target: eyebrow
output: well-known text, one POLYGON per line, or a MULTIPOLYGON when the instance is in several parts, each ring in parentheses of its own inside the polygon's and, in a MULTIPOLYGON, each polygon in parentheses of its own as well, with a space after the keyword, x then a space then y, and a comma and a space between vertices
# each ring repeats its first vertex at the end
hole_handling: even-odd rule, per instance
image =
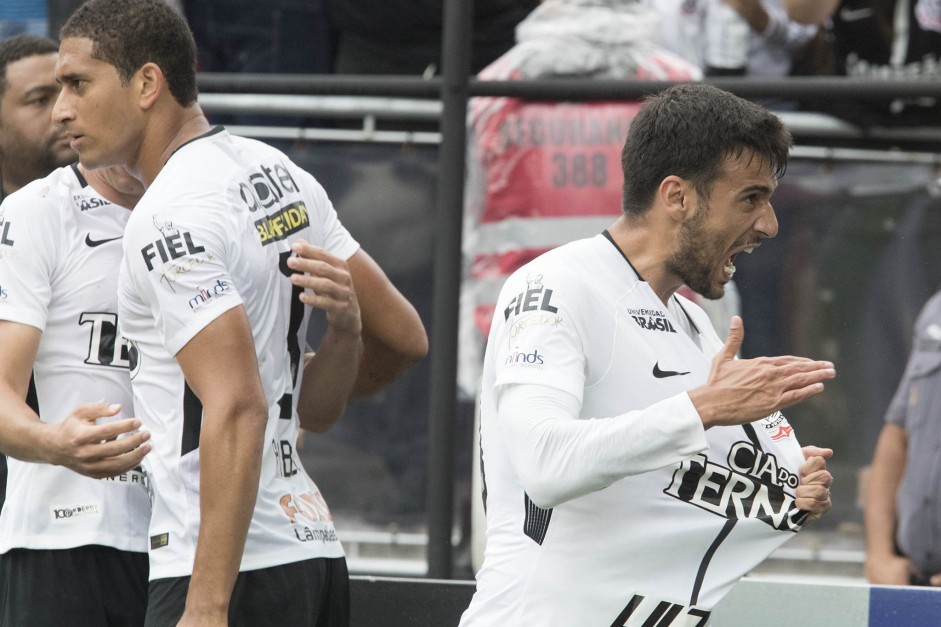
POLYGON ((59 91, 59 85, 55 83, 47 83, 45 84, 39 85, 32 87, 25 92, 24 97, 29 98, 37 95, 59 91))

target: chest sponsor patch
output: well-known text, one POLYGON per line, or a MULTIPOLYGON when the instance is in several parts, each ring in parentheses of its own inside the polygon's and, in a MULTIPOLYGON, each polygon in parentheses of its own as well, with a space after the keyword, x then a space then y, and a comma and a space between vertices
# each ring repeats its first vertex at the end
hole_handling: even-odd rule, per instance
POLYGON ((54 523, 61 524, 101 517, 101 509, 98 503, 88 503, 90 504, 53 506, 51 509, 51 515, 54 523))
POLYGON ((669 319, 664 311, 653 309, 640 309, 628 308, 626 312, 640 328, 647 331, 658 332, 677 333, 676 329, 669 319))
POLYGON ((778 411, 771 415, 759 421, 773 441, 780 441, 793 439, 793 428, 788 422, 782 413, 778 411))
POLYGON ((749 442, 739 441, 730 448, 727 458, 719 462, 711 460, 704 454, 698 454, 680 464, 674 472, 670 485, 664 490, 665 494, 727 519, 757 519, 780 531, 797 531, 802 527, 806 514, 794 506, 795 496, 787 490, 795 490, 799 483, 799 477, 777 462, 775 455, 762 451, 749 442))

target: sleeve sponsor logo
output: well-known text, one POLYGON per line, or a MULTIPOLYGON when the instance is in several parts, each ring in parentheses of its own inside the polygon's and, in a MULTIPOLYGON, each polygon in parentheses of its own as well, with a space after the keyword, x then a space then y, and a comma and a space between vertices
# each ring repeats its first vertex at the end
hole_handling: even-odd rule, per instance
POLYGON ((180 276, 189 272, 200 265, 215 258, 213 254, 206 251, 205 247, 196 244, 191 233, 187 231, 182 231, 175 227, 172 221, 163 219, 154 214, 153 219, 154 227, 161 232, 161 238, 145 246, 141 251, 148 272, 155 270, 155 262, 159 258, 162 262, 160 281, 165 283, 170 290, 175 292, 174 286, 180 276))
POLYGON ((729 519, 756 518, 777 530, 797 532, 802 526, 805 517, 804 512, 794 506, 794 496, 784 489, 796 489, 800 477, 779 465, 775 456, 758 449, 748 442, 737 442, 730 449, 726 466, 710 461, 706 455, 698 454, 680 464, 674 473, 671 484, 664 490, 665 494, 694 505, 721 517, 729 519))
POLYGON ((561 316, 552 314, 533 314, 515 320, 511 323, 507 333, 507 338, 511 346, 517 341, 522 332, 528 328, 545 326, 553 328, 563 326, 563 320, 561 316))
POLYGON ((216 282, 207 288, 199 287, 196 296, 190 299, 188 303, 191 310, 195 312, 201 309, 206 305, 232 292, 232 286, 228 281, 221 279, 217 279, 216 282))
POLYGON ((529 274, 526 279, 527 283, 527 290, 512 298, 504 310, 505 320, 509 320, 511 315, 518 315, 523 312, 538 311, 543 311, 555 314, 559 311, 556 306, 551 305, 553 290, 545 287, 542 282, 543 274, 529 274))
POLYGON ((257 171, 249 171, 246 181, 239 182, 238 187, 239 196, 251 213, 263 209, 269 209, 282 201, 286 193, 299 193, 299 188, 286 166, 279 162, 272 165, 261 165, 257 171))
POLYGON ((536 349, 528 353, 515 349, 506 358, 504 365, 508 367, 518 367, 538 369, 542 369, 545 364, 545 357, 536 349))
POLYGON ((666 313, 660 310, 640 309, 634 309, 628 308, 627 312, 640 328, 650 331, 656 331, 674 333, 678 332, 667 317, 666 313))
POLYGON ((173 227, 172 222, 162 221, 154 215, 154 224, 162 234, 161 238, 145 246, 141 251, 146 266, 149 272, 154 269, 154 262, 158 256, 165 265, 175 260, 181 259, 189 255, 205 252, 205 248, 194 243, 191 232, 179 231, 173 227))
POLYGON ((281 208, 273 214, 264 216, 254 222, 263 246, 284 239, 309 225, 308 211, 304 202, 298 201, 281 208))
POLYGON ((7 289, 0 285, 0 303, 8 298, 8 293, 7 289))

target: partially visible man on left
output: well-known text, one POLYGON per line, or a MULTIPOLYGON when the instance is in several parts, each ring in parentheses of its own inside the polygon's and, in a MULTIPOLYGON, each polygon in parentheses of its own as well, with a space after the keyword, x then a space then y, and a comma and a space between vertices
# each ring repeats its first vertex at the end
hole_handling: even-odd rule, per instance
POLYGON ((9 497, 0 515, 0 627, 27 625, 133 626, 143 624, 147 587, 146 533, 150 507, 146 478, 138 466, 149 449, 148 434, 136 431, 141 422, 131 417, 130 368, 136 359, 117 331, 116 267, 120 260, 123 228, 144 187, 122 169, 85 170, 77 164, 56 169, 57 162, 74 160, 75 152, 62 150, 61 135, 52 128, 51 107, 59 91, 53 75, 58 46, 49 39, 22 37, 0 42, 0 53, 5 71, 2 101, 3 182, 9 195, 0 206, 0 406, 0 451, 9 455, 9 497))
POLYGON ((35 180, 44 177, 57 168, 75 162, 78 156, 69 146, 62 128, 52 123, 51 112, 59 90, 54 73, 59 44, 49 38, 30 35, 19 35, 0 41, 0 199, 35 180))
MULTIPOLYGON (((51 110, 59 90, 53 74, 59 45, 49 38, 32 35, 18 35, 0 41, 0 201, 29 182, 47 175, 56 168, 76 161, 77 155, 69 146, 62 128, 52 124, 51 110)), ((0 454, 0 508, 5 500, 7 471, 6 457, 0 454)), ((30 383, 29 397, 35 404, 35 390, 30 383)))

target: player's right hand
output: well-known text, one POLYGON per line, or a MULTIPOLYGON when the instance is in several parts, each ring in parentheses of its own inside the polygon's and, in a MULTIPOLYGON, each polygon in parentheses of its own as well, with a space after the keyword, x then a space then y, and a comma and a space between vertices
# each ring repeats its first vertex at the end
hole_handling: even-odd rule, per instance
POLYGON ((753 359, 736 359, 745 336, 741 317, 733 316, 726 343, 713 359, 710 375, 706 385, 691 391, 689 395, 706 427, 744 424, 767 416, 778 410, 797 404, 823 391, 824 381, 836 377, 834 363, 793 356, 762 357, 753 359))
POLYGON ((121 409, 120 405, 103 403, 80 404, 61 422, 50 426, 49 446, 51 462, 92 478, 105 478, 119 475, 140 465, 143 458, 151 449, 149 432, 138 430, 142 424, 138 418, 128 418, 97 424, 97 419, 115 416, 121 409))

